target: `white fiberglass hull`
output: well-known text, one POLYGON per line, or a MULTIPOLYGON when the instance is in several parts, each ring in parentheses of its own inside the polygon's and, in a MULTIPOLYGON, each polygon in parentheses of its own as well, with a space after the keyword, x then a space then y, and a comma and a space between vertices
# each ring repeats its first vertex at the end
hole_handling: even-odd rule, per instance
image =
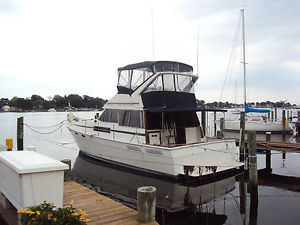
MULTIPOLYGON (((274 122, 254 121, 246 121, 245 124, 245 130, 250 131, 265 132, 269 132, 278 133, 283 132, 283 124, 279 122, 274 122)), ((240 129, 240 121, 238 120, 233 120, 231 121, 229 120, 224 122, 224 130, 235 131, 239 131, 240 129)), ((285 124, 285 132, 290 132, 292 131, 289 125, 287 124, 285 124)))
POLYGON ((105 139, 97 134, 97 132, 94 134, 82 131, 86 129, 76 129, 76 126, 68 125, 69 129, 82 153, 105 162, 127 167, 133 169, 156 174, 161 175, 174 177, 185 174, 184 168, 187 166, 194 168, 190 171, 189 175, 195 177, 223 171, 233 169, 243 165, 244 164, 237 161, 237 149, 234 140, 216 140, 170 148, 144 144, 123 142, 121 141, 105 139))

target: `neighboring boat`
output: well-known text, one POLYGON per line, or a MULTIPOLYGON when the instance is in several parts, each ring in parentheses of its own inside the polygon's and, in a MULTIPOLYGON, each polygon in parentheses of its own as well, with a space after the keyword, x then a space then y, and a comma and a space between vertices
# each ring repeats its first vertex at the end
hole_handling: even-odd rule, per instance
POLYGON ((48 109, 48 112, 56 112, 56 109, 55 108, 52 108, 48 109))
MULTIPOLYGON (((274 121, 270 121, 266 120, 267 116, 258 116, 246 115, 245 122, 245 129, 246 131, 269 132, 278 133, 287 132, 291 132, 292 130, 290 126, 289 125, 287 120, 283 121, 274 121)), ((241 10, 242 23, 243 57, 242 63, 243 65, 244 92, 244 110, 243 110, 246 114, 251 112, 254 113, 267 113, 270 111, 267 109, 260 109, 252 108, 247 105, 246 88, 246 68, 245 45, 245 36, 244 13, 244 9, 241 10)), ((239 118, 234 120, 225 120, 224 123, 224 127, 223 125, 224 130, 233 131, 240 131, 240 122, 239 118)), ((236 110, 232 113, 236 114, 236 110)))
POLYGON ((109 101, 105 104, 103 112, 99 118, 87 120, 74 117, 72 113, 68 113, 68 128, 76 141, 81 153, 110 164, 121 166, 139 171, 175 178, 187 175, 195 177, 227 171, 236 168, 244 164, 237 161, 237 151, 235 140, 211 139, 204 137, 196 112, 200 110, 197 106, 193 88, 198 76, 192 74, 193 70, 192 66, 180 62, 164 61, 147 61, 140 63, 128 65, 118 69, 118 93, 109 101))

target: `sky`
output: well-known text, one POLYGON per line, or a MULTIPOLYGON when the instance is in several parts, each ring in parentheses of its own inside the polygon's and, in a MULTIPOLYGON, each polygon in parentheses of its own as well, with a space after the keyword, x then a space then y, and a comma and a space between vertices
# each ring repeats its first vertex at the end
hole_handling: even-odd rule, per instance
POLYGON ((300 82, 300 1, 296 0, 128 0, 17 0, 0 0, 0 98, 11 98, 15 96, 26 98, 36 94, 50 100, 55 94, 62 95, 76 94, 109 99, 117 92, 117 68, 129 64, 152 60, 169 60, 182 62, 192 65, 199 78, 195 87, 196 98, 206 102, 223 101, 243 103, 243 76, 241 52, 240 9, 245 8, 245 25, 247 96, 247 102, 278 101, 287 101, 294 104, 300 104, 299 86, 300 82), (239 39, 234 46, 236 35, 239 39))

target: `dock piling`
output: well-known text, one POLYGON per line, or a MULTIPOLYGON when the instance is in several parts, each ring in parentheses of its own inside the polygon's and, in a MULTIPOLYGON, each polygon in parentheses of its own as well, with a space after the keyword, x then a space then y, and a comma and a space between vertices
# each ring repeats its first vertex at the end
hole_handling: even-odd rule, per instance
POLYGON ((243 162, 245 158, 244 156, 245 152, 244 150, 245 142, 245 112, 241 112, 240 115, 240 135, 239 148, 240 158, 240 162, 243 162))
POLYGON ((282 110, 282 121, 281 119, 282 123, 282 133, 285 134, 286 130, 285 132, 286 121, 287 123, 286 118, 286 111, 284 110, 282 110))
POLYGON ((204 134, 205 137, 206 135, 206 113, 207 112, 203 111, 201 113, 201 124, 204 134))
POLYGON ((220 118, 220 135, 222 139, 224 136, 224 125, 225 121, 224 118, 220 118))
POLYGON ((143 187, 139 187, 137 190, 137 214, 138 212, 137 218, 138 222, 145 223, 149 223, 155 221, 156 200, 156 188, 152 186, 145 186, 143 187))
POLYGON ((256 139, 256 132, 254 131, 248 131, 248 136, 247 141, 248 139, 248 145, 247 145, 249 153, 249 168, 249 178, 250 184, 258 185, 257 184, 258 180, 257 169, 257 158, 256 139))
MULTIPOLYGON (((271 170, 271 150, 267 150, 266 153, 266 169, 271 170)), ((271 132, 266 132, 266 141, 269 142, 271 141, 271 132)))
POLYGON ((19 117, 18 119, 17 117, 17 150, 21 150, 25 149, 23 147, 23 142, 24 130, 23 117, 19 117))
POLYGON ((69 159, 63 159, 65 160, 61 160, 61 162, 67 164, 69 168, 68 170, 64 170, 64 181, 71 181, 71 160, 69 159))

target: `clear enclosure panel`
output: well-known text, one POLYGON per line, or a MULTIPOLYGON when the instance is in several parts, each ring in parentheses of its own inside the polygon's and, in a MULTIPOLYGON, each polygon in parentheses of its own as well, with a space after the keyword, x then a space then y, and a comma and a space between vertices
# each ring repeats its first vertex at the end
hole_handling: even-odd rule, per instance
POLYGON ((175 91, 174 80, 174 75, 170 74, 166 74, 162 76, 163 78, 164 87, 164 91, 175 91))
POLYGON ((190 77, 189 76, 175 75, 175 77, 176 91, 181 92, 193 92, 194 90, 194 83, 196 82, 196 78, 190 77))
POLYGON ((138 87, 146 80, 152 75, 152 72, 147 71, 148 68, 140 68, 142 69, 137 69, 132 71, 132 78, 131 85, 131 89, 134 90, 138 87))
POLYGON ((124 70, 119 72, 118 86, 122 86, 125 87, 130 88, 131 74, 132 71, 130 70, 124 70))
POLYGON ((194 90, 194 85, 197 79, 198 78, 188 76, 171 74, 165 74, 158 76, 148 87, 144 92, 159 91, 170 91, 183 92, 192 93, 194 90))
POLYGON ((163 87, 162 76, 158 76, 147 88, 144 92, 147 93, 145 92, 159 91, 163 91, 163 87))

